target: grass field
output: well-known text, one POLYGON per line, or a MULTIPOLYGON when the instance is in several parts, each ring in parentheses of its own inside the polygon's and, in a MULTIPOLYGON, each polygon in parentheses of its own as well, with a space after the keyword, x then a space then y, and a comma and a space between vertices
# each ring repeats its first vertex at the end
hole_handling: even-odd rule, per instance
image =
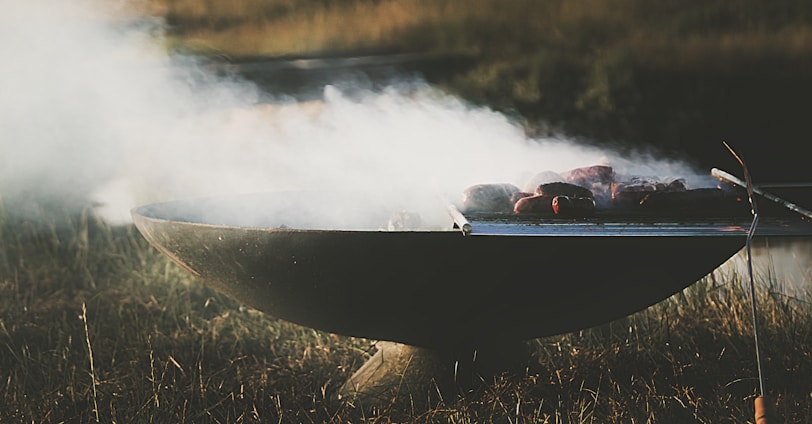
MULTIPOLYGON (((485 380, 482 386, 423 406, 399 399, 372 410, 333 400, 336 390, 374 351, 374 341, 333 335, 273 319, 223 297, 197 282, 149 246, 131 225, 111 226, 96 218, 91 208, 8 199, 0 212, 0 329, 2 400, 0 421, 7 422, 232 423, 237 422, 538 422, 561 423, 622 422, 752 422, 752 400, 758 388, 746 278, 723 268, 667 301, 623 319, 585 331, 529 341, 537 366, 523 373, 507 373, 485 380)), ((788 297, 760 277, 758 293, 768 393, 782 422, 808 422, 812 416, 812 310, 809 298, 788 297)))

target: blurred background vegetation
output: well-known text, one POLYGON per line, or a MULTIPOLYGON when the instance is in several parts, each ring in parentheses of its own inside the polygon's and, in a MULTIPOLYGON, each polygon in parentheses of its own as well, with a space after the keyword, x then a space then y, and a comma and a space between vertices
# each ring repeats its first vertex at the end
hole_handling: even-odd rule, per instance
POLYGON ((563 133, 597 144, 629 147, 650 146, 672 155, 689 157, 702 166, 738 167, 721 144, 725 140, 746 157, 754 174, 764 180, 810 179, 804 161, 796 152, 809 142, 806 123, 812 86, 812 2, 805 0, 669 0, 654 2, 639 0, 240 0, 225 2, 208 0, 147 0, 151 13, 162 15, 168 24, 168 41, 171 47, 211 56, 239 57, 354 54, 373 52, 463 55, 472 58, 471 66, 433 74, 434 83, 474 103, 487 105, 520 119, 532 135, 563 133))

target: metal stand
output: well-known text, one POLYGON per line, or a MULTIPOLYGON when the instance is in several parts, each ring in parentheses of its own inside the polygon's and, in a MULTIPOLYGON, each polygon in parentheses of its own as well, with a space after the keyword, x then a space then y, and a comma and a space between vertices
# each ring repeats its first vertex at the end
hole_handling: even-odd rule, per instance
POLYGON ((525 342, 492 344, 485 347, 435 349, 423 348, 391 342, 379 342, 376 346, 378 351, 344 383, 336 395, 337 400, 349 402, 364 408, 380 408, 395 404, 403 403, 417 406, 434 405, 440 401, 453 401, 457 396, 464 395, 491 381, 493 376, 506 372, 524 372, 532 362, 528 346, 525 342))

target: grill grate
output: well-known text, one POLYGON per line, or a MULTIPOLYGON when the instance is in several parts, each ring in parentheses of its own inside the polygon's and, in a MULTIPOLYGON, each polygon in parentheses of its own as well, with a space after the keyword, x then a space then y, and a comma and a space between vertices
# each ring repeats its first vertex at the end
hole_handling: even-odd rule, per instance
MULTIPOLYGON (((662 216, 657 217, 620 215, 613 213, 598 213, 591 217, 571 218, 560 218, 537 216, 527 216, 508 214, 460 214, 454 219, 456 228, 461 229, 465 235, 538 236, 602 236, 613 237, 644 236, 649 237, 692 236, 735 236, 746 237, 751 223, 751 218, 746 216, 738 217, 696 217, 662 216)), ((784 216, 782 217, 763 217, 755 236, 812 236, 812 222, 796 217, 784 216)))

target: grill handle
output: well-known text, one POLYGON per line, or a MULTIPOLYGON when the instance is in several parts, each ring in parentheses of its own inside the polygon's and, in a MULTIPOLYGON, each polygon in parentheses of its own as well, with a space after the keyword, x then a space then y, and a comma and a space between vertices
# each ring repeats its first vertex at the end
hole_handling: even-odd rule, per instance
POLYGON ((470 223, 454 204, 447 200, 448 199, 443 198, 448 213, 453 220, 456 225, 461 231, 464 237, 472 233, 472 227, 470 223))
MULTIPOLYGON (((812 219, 812 212, 791 202, 785 200, 768 192, 765 192, 753 184, 752 189, 753 192, 762 196, 810 219, 812 219)), ((746 189, 746 183, 738 178, 724 171, 717 168, 711 168, 711 175, 716 178, 739 186, 746 189)))

